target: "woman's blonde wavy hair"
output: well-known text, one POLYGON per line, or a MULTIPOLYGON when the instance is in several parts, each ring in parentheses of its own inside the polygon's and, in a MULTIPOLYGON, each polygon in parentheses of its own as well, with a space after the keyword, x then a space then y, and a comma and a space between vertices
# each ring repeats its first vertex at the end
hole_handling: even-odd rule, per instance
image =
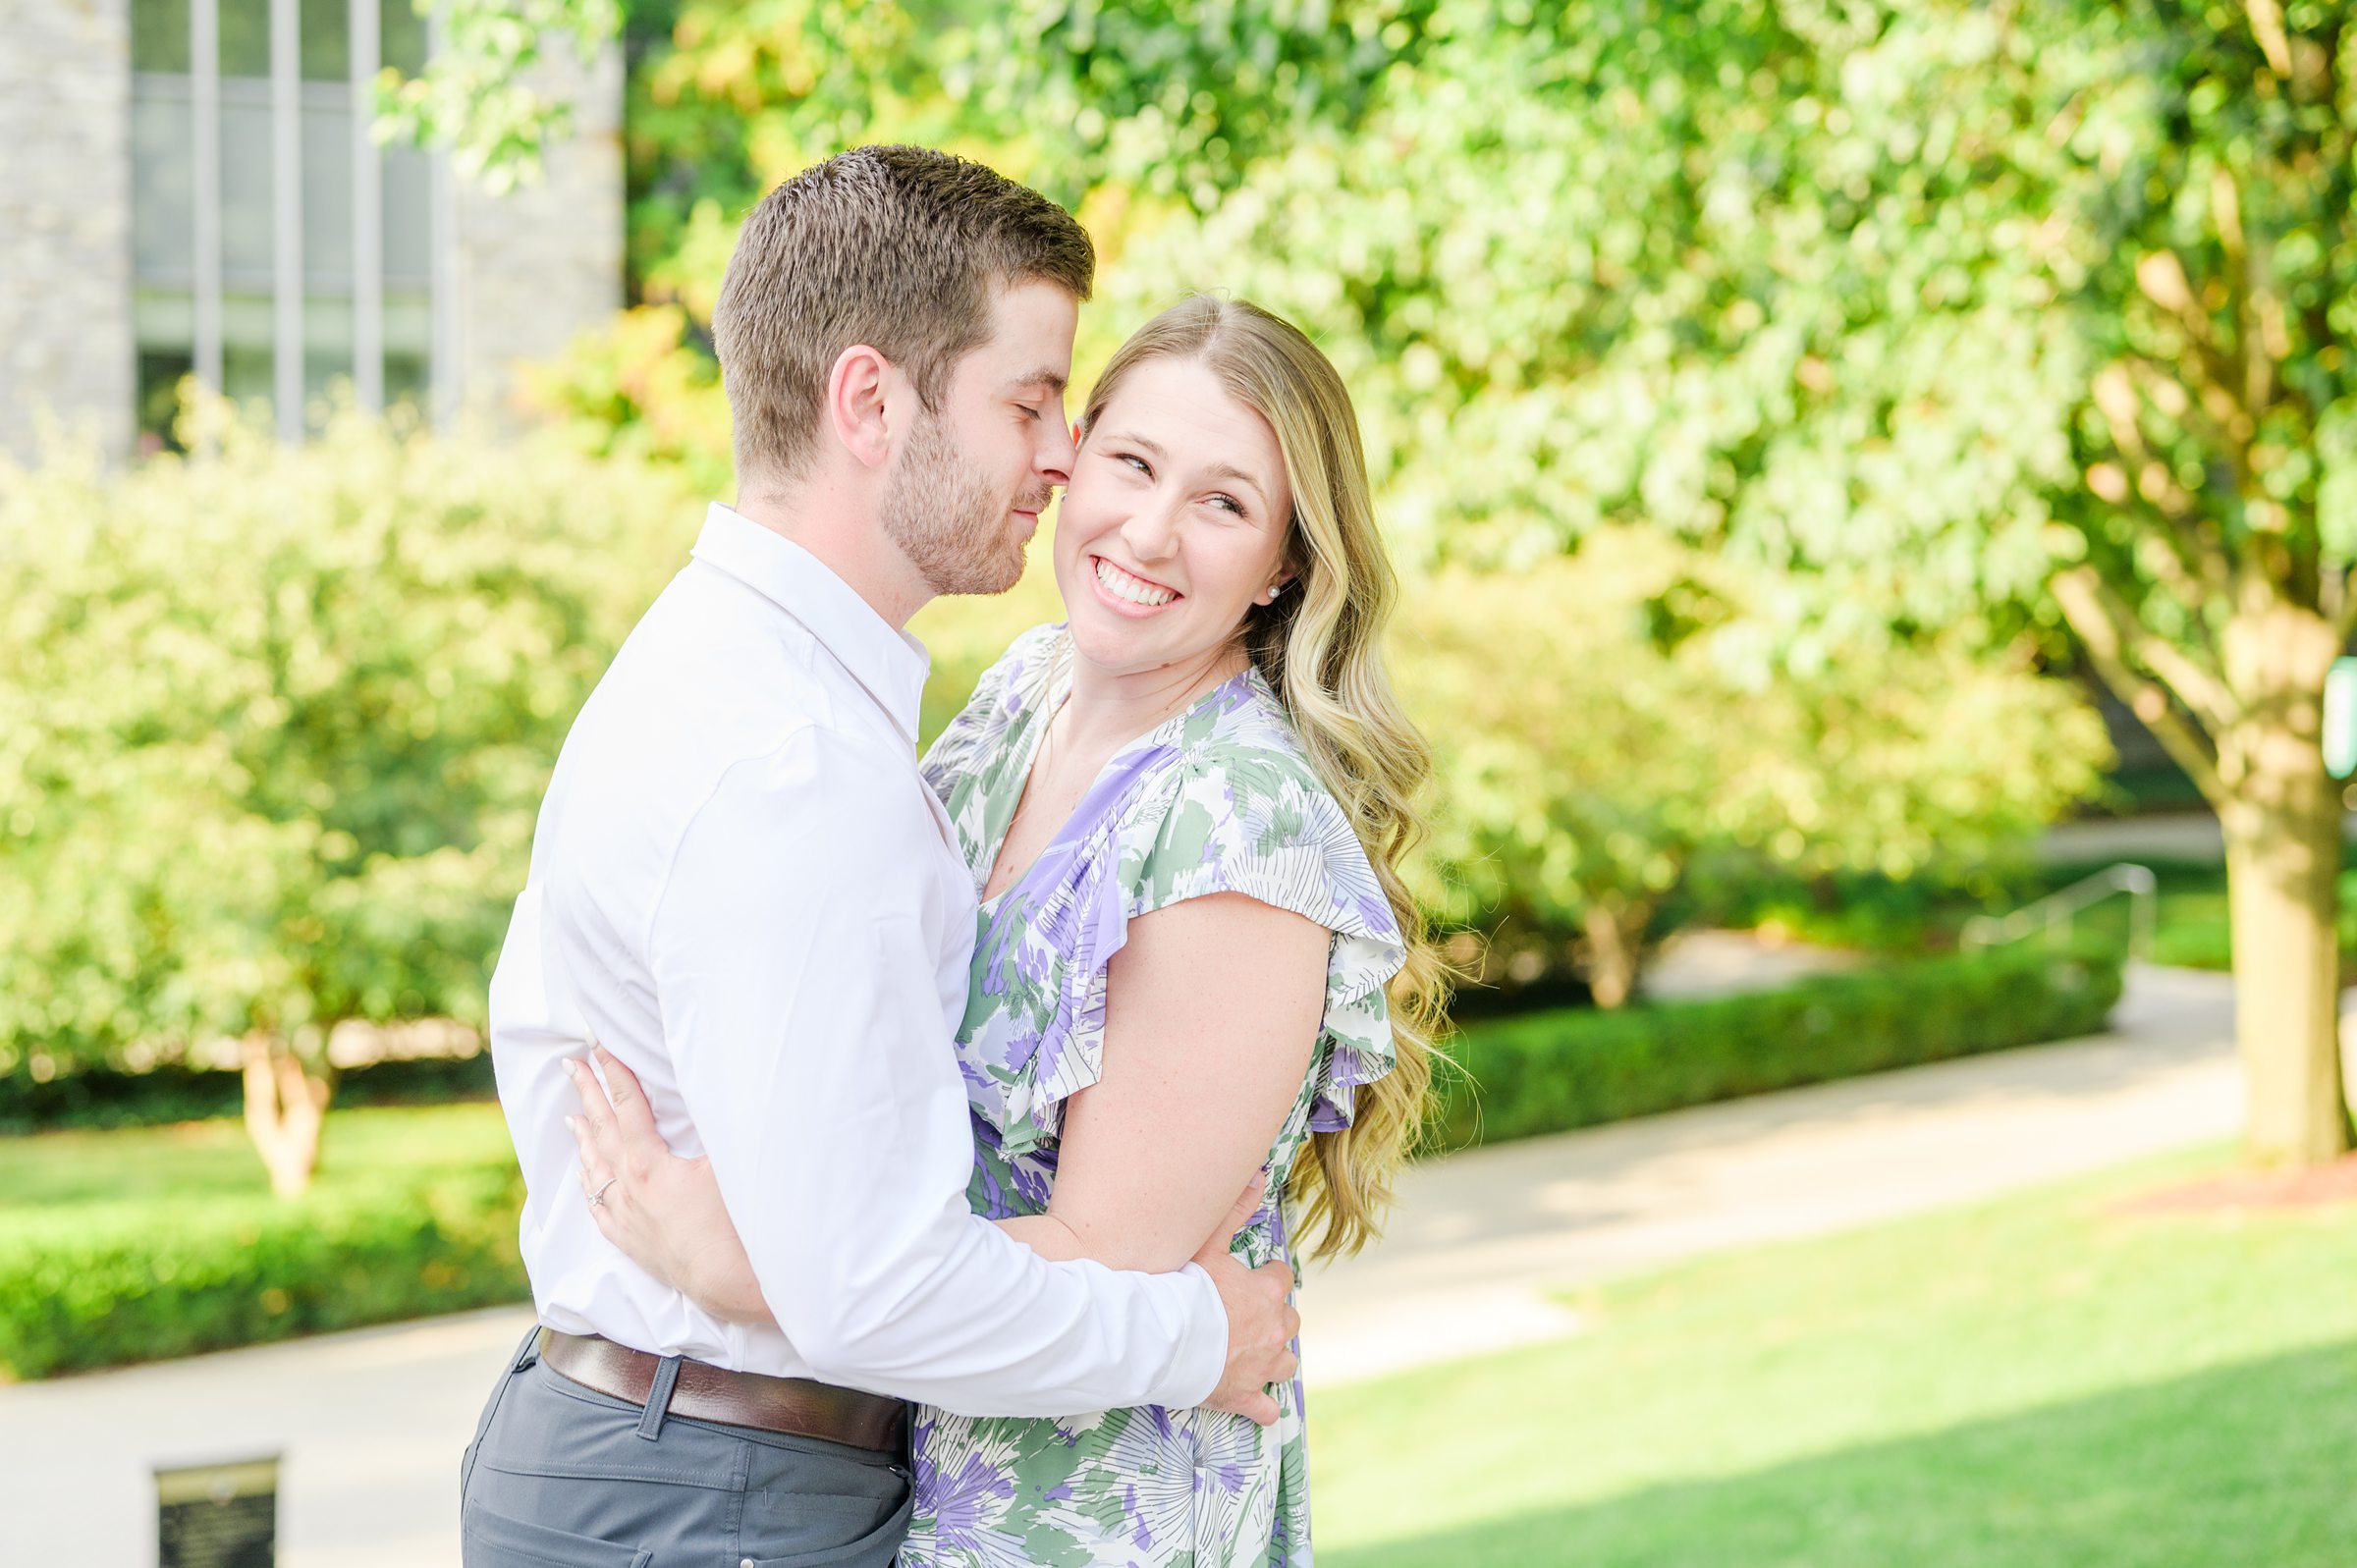
POLYGON ((1287 322, 1246 302, 1196 295, 1161 313, 1127 339, 1094 385, 1080 423, 1084 437, 1131 370, 1154 359, 1178 358, 1203 362, 1232 396, 1267 420, 1284 456, 1293 508, 1283 559, 1295 577, 1273 603, 1251 607, 1238 633, 1251 660, 1275 689, 1326 786, 1346 811, 1403 934, 1408 960, 1390 990, 1398 1064, 1391 1073, 1357 1089, 1349 1127, 1312 1135, 1309 1158, 1296 1162, 1287 1189, 1303 1212, 1300 1256, 1350 1255, 1379 1233, 1397 1173, 1424 1128, 1447 998, 1448 972, 1400 875, 1399 863, 1426 831, 1418 800, 1431 775, 1431 752, 1396 697, 1382 655, 1382 634, 1398 595, 1398 581, 1377 529, 1355 411, 1338 371, 1308 338, 1287 322))

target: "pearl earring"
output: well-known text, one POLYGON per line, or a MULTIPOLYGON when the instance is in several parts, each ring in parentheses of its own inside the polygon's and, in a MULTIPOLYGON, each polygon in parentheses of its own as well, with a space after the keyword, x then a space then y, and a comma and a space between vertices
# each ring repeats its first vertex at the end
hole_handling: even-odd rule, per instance
POLYGON ((1286 584, 1282 582, 1271 583, 1268 592, 1271 603, 1283 592, 1286 584))

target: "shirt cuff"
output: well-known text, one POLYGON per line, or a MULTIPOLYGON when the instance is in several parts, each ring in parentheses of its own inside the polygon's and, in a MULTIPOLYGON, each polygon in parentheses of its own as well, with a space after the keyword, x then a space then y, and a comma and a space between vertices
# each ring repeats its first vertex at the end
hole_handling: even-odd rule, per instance
POLYGON ((1208 1271, 1200 1265, 1190 1261, 1178 1275, 1193 1293, 1189 1301, 1189 1331, 1173 1362, 1171 1388, 1155 1402, 1170 1408, 1189 1408, 1203 1404, 1220 1385, 1228 1358, 1228 1317, 1216 1285, 1208 1271))

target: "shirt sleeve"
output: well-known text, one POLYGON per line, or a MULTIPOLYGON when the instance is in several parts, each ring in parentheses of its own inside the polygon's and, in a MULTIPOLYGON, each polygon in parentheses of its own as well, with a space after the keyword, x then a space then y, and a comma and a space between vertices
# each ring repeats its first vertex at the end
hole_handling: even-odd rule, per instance
POLYGON ((646 942, 668 1048, 687 1110, 780 1329, 820 1378, 971 1414, 1045 1415, 1144 1404, 1196 1405, 1215 1387, 1226 1362, 1226 1321, 1215 1289, 1200 1268, 1157 1276, 1042 1259, 970 1211, 964 1196, 973 1155, 966 1100, 944 1019, 938 960, 927 938, 927 902, 941 895, 906 837, 934 831, 912 769, 837 733, 803 729, 770 752, 732 765, 682 838, 646 942))

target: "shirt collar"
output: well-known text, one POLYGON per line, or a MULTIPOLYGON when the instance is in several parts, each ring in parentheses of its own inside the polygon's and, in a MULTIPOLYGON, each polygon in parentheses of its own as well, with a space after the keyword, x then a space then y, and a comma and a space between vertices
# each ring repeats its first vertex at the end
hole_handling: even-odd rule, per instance
POLYGON ((719 503, 713 503, 692 553, 696 560, 734 576, 769 599, 808 629, 886 712, 915 746, 921 698, 930 664, 929 653, 917 639, 894 627, 831 568, 804 548, 719 503))

